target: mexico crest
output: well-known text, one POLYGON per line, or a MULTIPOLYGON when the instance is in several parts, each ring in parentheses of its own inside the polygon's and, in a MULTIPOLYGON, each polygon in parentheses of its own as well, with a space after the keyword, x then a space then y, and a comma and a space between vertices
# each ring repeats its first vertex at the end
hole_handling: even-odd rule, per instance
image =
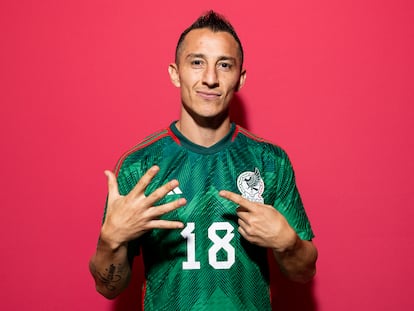
POLYGON ((252 171, 247 171, 240 174, 237 179, 237 186, 243 197, 253 202, 263 203, 264 201, 262 194, 264 191, 264 184, 259 171, 256 167, 253 173, 252 171))

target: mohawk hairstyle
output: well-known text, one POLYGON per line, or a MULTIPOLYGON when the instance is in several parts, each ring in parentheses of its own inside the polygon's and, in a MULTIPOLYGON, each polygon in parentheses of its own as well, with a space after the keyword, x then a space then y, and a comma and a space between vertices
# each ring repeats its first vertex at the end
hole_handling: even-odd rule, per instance
POLYGON ((243 64, 244 54, 241 42, 236 32, 233 27, 227 19, 223 16, 211 10, 206 13, 198 18, 193 24, 183 31, 183 33, 181 34, 176 47, 175 56, 175 61, 177 62, 181 47, 184 40, 187 34, 191 31, 197 29, 201 29, 205 28, 209 29, 214 32, 226 32, 230 34, 236 41, 239 47, 239 51, 241 59, 241 65, 243 64))

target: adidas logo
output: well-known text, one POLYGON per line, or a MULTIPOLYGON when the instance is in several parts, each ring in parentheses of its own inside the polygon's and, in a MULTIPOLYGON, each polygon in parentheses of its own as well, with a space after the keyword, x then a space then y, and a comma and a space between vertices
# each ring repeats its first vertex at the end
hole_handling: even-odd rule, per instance
POLYGON ((167 195, 174 195, 174 194, 178 195, 182 194, 182 192, 180 188, 178 187, 175 188, 168 193, 167 195))

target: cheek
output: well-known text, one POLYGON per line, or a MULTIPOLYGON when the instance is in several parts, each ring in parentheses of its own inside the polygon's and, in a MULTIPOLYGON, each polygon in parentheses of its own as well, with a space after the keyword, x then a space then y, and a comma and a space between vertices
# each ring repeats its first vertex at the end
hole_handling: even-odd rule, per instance
POLYGON ((237 90, 238 87, 240 82, 240 76, 237 74, 231 74, 227 75, 223 75, 221 78, 222 84, 229 92, 237 90))
POLYGON ((182 100, 188 104, 189 103, 193 101, 193 95, 192 88, 189 84, 183 83, 182 82, 180 89, 180 95, 182 100))
POLYGON ((187 76, 182 76, 180 80, 181 88, 188 89, 186 90, 191 90, 197 83, 198 79, 196 77, 192 76, 191 76, 185 75, 187 76))
POLYGON ((192 88, 193 88, 189 81, 182 81, 181 86, 181 93, 184 94, 191 94, 192 88))
POLYGON ((227 84, 226 85, 226 89, 228 94, 232 94, 236 92, 238 88, 238 82, 232 81, 227 84))

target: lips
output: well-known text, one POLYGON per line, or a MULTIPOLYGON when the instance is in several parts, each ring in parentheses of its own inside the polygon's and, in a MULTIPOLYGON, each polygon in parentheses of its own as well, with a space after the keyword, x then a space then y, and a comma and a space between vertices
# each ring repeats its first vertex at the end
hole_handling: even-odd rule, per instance
POLYGON ((204 99, 209 100, 214 100, 220 97, 221 95, 220 93, 208 91, 196 91, 197 95, 204 99))

